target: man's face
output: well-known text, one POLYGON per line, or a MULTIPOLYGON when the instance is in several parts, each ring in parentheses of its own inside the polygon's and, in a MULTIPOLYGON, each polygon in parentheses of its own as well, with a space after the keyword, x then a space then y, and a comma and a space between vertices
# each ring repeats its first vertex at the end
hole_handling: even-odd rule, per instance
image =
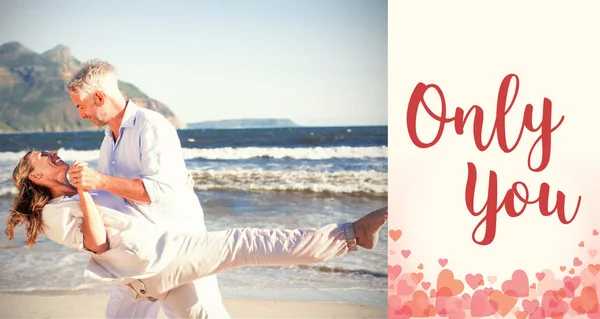
POLYGON ((107 116, 105 108, 98 104, 95 100, 94 94, 89 94, 87 98, 82 98, 79 94, 70 92, 70 97, 73 102, 78 109, 80 119, 87 119, 93 124, 98 127, 102 127, 106 125, 108 121, 108 116, 107 116))

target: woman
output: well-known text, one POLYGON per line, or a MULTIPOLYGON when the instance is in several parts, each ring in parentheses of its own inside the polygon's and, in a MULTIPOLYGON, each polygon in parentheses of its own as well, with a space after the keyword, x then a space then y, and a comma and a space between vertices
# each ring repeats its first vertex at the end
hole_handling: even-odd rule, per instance
POLYGON ((324 261, 342 256, 360 246, 369 250, 376 246, 379 230, 387 220, 387 208, 382 208, 367 215, 355 222, 338 225, 332 224, 316 229, 274 230, 243 228, 201 233, 185 233, 173 231, 152 223, 136 214, 136 210, 124 201, 117 202, 107 193, 76 189, 67 180, 69 170, 85 164, 75 162, 72 168, 53 152, 30 151, 20 159, 13 172, 13 182, 19 192, 11 208, 6 231, 10 240, 14 239, 14 228, 21 223, 25 226, 28 247, 34 244, 39 234, 67 247, 89 253, 91 257, 85 271, 85 277, 112 283, 128 285, 138 297, 165 301, 169 291, 199 278, 237 267, 307 264, 324 261))

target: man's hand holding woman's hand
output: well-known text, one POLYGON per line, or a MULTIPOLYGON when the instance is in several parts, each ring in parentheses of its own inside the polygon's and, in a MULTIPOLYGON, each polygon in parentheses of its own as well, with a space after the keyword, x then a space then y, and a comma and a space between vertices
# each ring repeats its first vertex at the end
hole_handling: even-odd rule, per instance
POLYGON ((81 161, 75 160, 68 172, 72 183, 78 190, 84 190, 82 191, 101 189, 104 182, 103 175, 99 173, 95 170, 91 168, 89 168, 87 163, 81 161))

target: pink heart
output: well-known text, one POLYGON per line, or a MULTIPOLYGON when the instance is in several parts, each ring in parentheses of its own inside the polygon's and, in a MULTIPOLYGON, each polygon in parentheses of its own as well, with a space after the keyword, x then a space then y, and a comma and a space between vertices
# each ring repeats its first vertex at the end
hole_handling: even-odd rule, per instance
POLYGON ((445 267, 447 265, 448 261, 448 259, 438 259, 438 263, 443 267, 445 267))
POLYGON ((397 285, 397 294, 400 296, 407 296, 412 294, 414 290, 408 283, 406 280, 400 280, 397 285))
POLYGON ((388 297, 388 307, 395 309, 397 308, 401 308, 403 304, 403 303, 402 299, 398 296, 394 295, 388 297))
POLYGON ((468 293, 464 293, 461 297, 463 304, 463 309, 468 310, 470 310, 471 306, 470 308, 471 301, 471 297, 468 293))
POLYGON ((577 276, 573 277, 568 276, 563 279, 564 286, 566 289, 566 293, 571 293, 566 296, 568 298, 574 298, 573 294, 577 288, 578 288, 581 283, 581 278, 577 276))
POLYGON ((390 249, 389 252, 390 255, 396 255, 396 251, 392 249, 390 249))
POLYGON ((523 300, 522 304, 523 308, 527 313, 532 314, 539 308, 540 304, 541 303, 537 300, 523 300))
POLYGON ((473 295, 471 302, 471 315, 474 317, 485 317, 493 315, 498 309, 498 306, 494 303, 490 302, 489 298, 484 291, 478 290, 473 295))
POLYGON ((502 285, 502 289, 504 293, 513 297, 527 297, 529 294, 529 284, 527 274, 522 270, 516 270, 513 274, 511 280, 505 281, 502 285))
POLYGON ((388 265, 388 276, 392 281, 396 279, 402 272, 402 267, 399 265, 393 265, 395 266, 388 265))
POLYGON ((410 319, 412 316, 412 310, 410 307, 406 306, 402 306, 402 307, 394 309, 393 313, 392 311, 393 317, 393 318, 402 319, 410 319))
POLYGON ((431 289, 430 292, 430 297, 432 298, 436 298, 437 294, 437 293, 435 289, 431 289))
POLYGON ((593 231, 593 235, 596 236, 599 234, 597 230, 594 229, 593 231))
POLYGON ((540 305, 534 312, 530 314, 529 315, 528 319, 546 319, 548 318, 545 313, 545 311, 540 305))
POLYGON ((557 300, 555 296, 556 292, 549 290, 543 294, 541 306, 546 314, 555 314, 551 317, 560 317, 560 315, 565 315, 568 311, 569 308, 567 303, 561 300, 561 301, 557 300))
POLYGON ((428 290, 430 288, 431 284, 430 282, 422 282, 421 285, 424 290, 428 290))
POLYGON ((537 272, 539 273, 536 273, 536 278, 539 280, 537 281, 542 281, 545 277, 545 273, 541 272, 537 272))
POLYGON ((474 274, 467 274, 465 278, 468 285, 474 290, 479 286, 483 280, 483 276, 480 274, 472 275, 474 274))
POLYGON ((446 317, 450 315, 458 312, 462 312, 463 304, 462 300, 458 297, 438 296, 435 301, 435 310, 437 314, 446 317))
POLYGON ((402 250, 401 253, 404 258, 408 258, 410 256, 411 252, 410 250, 402 250))
POLYGON ((588 252, 591 257, 594 258, 597 254, 598 253, 597 249, 590 249, 588 252))
POLYGON ((466 318, 466 315, 464 311, 459 311, 461 312, 455 312, 448 315, 448 319, 462 319, 466 318))
POLYGON ((582 265, 582 261, 578 258, 575 258, 573 262, 573 265, 576 266, 580 266, 582 265))
POLYGON ((493 288, 489 287, 487 288, 482 289, 484 290, 485 294, 489 296, 493 292, 493 288))

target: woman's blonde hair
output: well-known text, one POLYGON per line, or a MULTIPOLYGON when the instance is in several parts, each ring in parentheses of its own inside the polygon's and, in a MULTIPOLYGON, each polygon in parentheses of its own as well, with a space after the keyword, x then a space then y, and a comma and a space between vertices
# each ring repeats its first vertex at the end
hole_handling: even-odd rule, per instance
POLYGON ((28 151, 19 161, 13 171, 13 183, 17 189, 18 193, 15 198, 9 212, 9 215, 5 232, 10 241, 14 239, 14 228, 22 223, 25 227, 26 243, 26 248, 35 244, 38 236, 43 230, 42 213, 42 209, 52 198, 50 190, 46 187, 34 184, 29 178, 29 175, 33 169, 29 161, 29 156, 32 151, 28 151))

